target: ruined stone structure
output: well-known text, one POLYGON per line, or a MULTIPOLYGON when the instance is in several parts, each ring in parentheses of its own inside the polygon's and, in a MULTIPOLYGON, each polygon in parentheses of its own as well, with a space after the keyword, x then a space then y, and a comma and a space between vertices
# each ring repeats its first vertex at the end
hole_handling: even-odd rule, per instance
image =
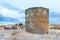
POLYGON ((33 33, 41 34, 45 34, 49 33, 49 25, 48 27, 49 19, 49 10, 47 8, 39 7, 34 7, 26 9, 25 13, 26 25, 26 31, 33 33))

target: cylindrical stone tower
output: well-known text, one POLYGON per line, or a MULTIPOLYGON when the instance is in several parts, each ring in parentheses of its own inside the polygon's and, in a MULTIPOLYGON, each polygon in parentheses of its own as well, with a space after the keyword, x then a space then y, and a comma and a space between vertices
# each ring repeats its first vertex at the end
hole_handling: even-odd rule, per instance
POLYGON ((26 24, 26 31, 33 33, 42 34, 48 34, 49 32, 49 25, 48 27, 49 19, 49 9, 41 7, 31 7, 33 8, 29 8, 25 10, 25 14, 26 24))

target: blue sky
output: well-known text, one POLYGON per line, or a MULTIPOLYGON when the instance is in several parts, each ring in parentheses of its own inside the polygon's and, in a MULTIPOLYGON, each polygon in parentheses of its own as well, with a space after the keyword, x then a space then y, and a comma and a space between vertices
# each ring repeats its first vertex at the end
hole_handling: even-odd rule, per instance
POLYGON ((60 24, 60 4, 59 6, 60 2, 59 0, 51 0, 53 1, 49 0, 0 0, 0 24, 10 24, 21 23, 25 24, 25 14, 24 14, 26 9, 32 7, 44 7, 49 8, 49 24, 60 24))

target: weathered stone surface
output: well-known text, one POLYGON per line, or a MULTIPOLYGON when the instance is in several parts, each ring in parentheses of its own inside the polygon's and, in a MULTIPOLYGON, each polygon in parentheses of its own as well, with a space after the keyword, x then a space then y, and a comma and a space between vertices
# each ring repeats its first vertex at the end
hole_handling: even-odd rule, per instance
POLYGON ((49 20, 49 16, 48 13, 49 15, 49 10, 47 8, 39 7, 35 7, 31 8, 28 8, 25 13, 26 17, 26 29, 28 32, 40 34, 44 34, 47 33, 45 34, 49 33, 49 28, 48 24, 49 20))

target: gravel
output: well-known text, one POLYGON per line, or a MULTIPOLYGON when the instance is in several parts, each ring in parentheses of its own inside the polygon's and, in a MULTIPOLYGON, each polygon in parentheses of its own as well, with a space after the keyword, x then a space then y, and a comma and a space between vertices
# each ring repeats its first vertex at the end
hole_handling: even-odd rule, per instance
POLYGON ((0 30, 0 40, 60 40, 60 34, 55 33, 55 30, 54 32, 51 31, 49 31, 53 33, 51 34, 52 33, 47 34, 42 34, 44 35, 40 34, 37 34, 29 33, 25 31, 15 30, 0 30), (53 34, 54 34, 54 35, 53 36, 53 34))

